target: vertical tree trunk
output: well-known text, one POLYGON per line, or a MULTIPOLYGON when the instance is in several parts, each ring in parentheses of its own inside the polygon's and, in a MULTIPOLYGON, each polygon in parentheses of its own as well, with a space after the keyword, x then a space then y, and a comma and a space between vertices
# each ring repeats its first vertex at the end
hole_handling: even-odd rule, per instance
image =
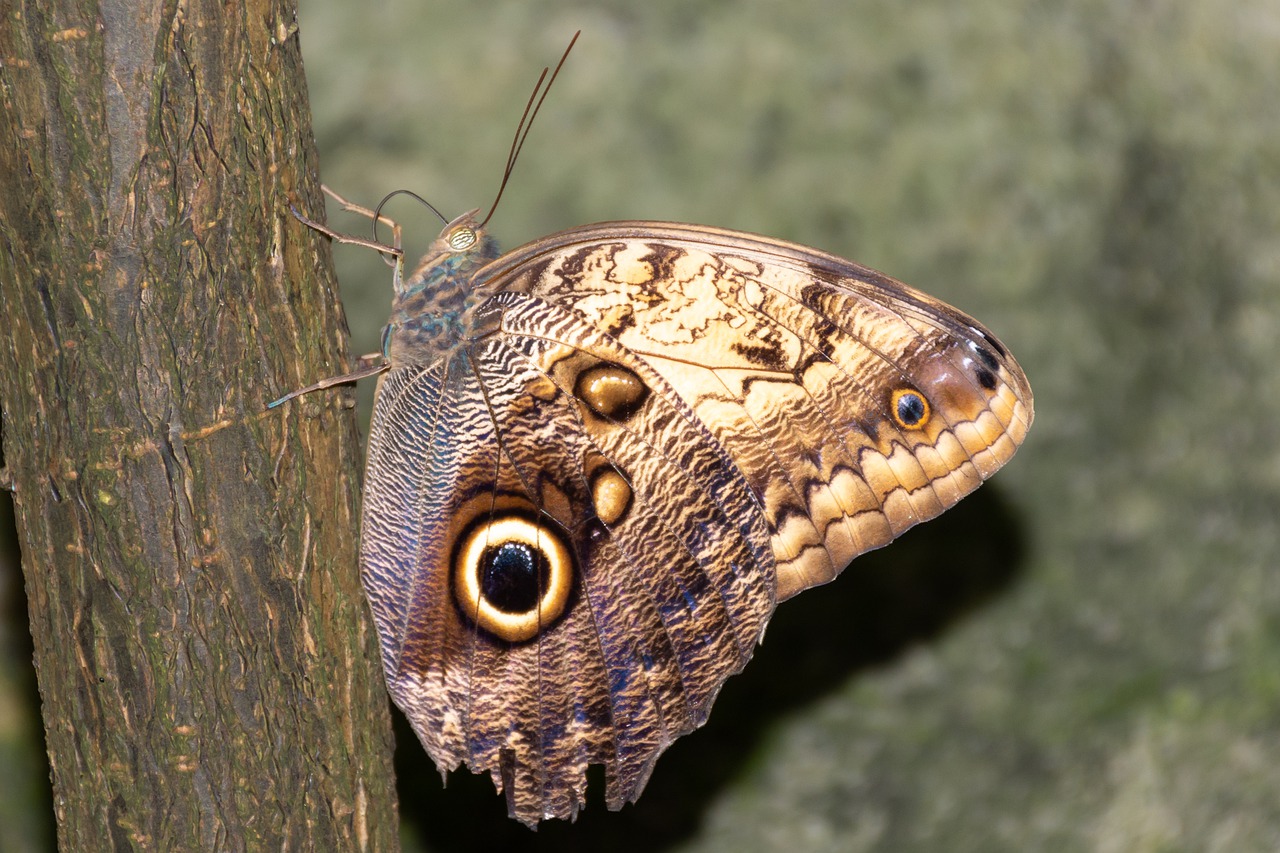
POLYGON ((355 559, 359 445, 352 415, 334 392, 266 413, 265 399, 346 368, 344 323, 331 278, 327 247, 289 216, 287 199, 296 194, 310 211, 322 210, 292 0, 0 0, 0 326, 5 482, 14 492, 60 841, 64 849, 393 849, 397 844, 390 733, 377 654, 359 587, 355 559))

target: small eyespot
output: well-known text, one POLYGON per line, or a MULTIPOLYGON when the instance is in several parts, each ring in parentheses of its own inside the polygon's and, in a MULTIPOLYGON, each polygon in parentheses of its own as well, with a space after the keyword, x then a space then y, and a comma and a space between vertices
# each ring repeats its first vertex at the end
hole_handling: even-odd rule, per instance
POLYGON ((987 369, 994 372, 1000 369, 1000 361, 988 350, 973 343, 970 343, 970 348, 987 369))
POLYGON ((966 363, 973 366, 974 375, 979 385, 987 391, 994 391, 999 385, 998 375, 1001 368, 1001 363, 993 353, 988 349, 971 340, 967 342, 967 347, 974 356, 972 360, 967 359, 966 363))
POLYGON ((449 234, 446 241, 452 251, 462 251, 471 248, 477 241, 477 235, 475 230, 469 227, 464 226, 456 229, 449 234))
POLYGON ((575 384, 575 395, 593 412, 598 416, 620 421, 627 419, 639 409, 649 394, 649 390, 641 378, 631 371, 621 366, 607 363, 600 363, 584 370, 579 375, 575 384))
POLYGON ((590 483, 593 505, 597 516, 604 524, 611 525, 615 524, 624 517, 631 504, 633 493, 630 485, 618 470, 612 467, 603 467, 592 476, 590 483))
POLYGON ((922 429, 929 421, 931 412, 928 402, 921 394, 912 388, 894 390, 891 400, 891 413, 896 424, 901 428, 911 430, 922 429))

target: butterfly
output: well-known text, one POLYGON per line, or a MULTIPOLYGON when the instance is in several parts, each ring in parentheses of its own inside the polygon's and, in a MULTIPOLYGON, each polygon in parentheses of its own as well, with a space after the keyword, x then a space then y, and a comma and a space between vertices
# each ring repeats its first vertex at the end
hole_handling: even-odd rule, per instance
POLYGON ((380 372, 367 450, 360 552, 362 579, 378 633, 388 690, 442 773, 463 766, 490 774, 513 817, 531 826, 546 818, 573 818, 585 802, 587 767, 603 764, 609 808, 637 799, 659 756, 675 739, 702 725, 723 682, 746 665, 778 602, 834 578, 855 558, 955 504, 1012 458, 1033 420, 1033 397, 1023 370, 996 337, 964 313, 869 268, 805 246, 719 228, 664 222, 610 222, 563 230, 501 255, 475 210, 450 221, 408 276, 394 246, 394 300, 380 361, 355 374, 323 381, 305 391, 380 372))

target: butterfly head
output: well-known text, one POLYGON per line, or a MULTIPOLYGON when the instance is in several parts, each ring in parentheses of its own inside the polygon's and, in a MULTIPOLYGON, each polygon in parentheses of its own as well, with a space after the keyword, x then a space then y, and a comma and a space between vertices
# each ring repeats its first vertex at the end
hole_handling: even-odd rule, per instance
POLYGON ((401 298, 433 289, 443 283, 468 280, 474 271, 499 255, 497 243, 477 222, 478 210, 472 210, 457 217, 446 225, 403 283, 396 297, 401 298))

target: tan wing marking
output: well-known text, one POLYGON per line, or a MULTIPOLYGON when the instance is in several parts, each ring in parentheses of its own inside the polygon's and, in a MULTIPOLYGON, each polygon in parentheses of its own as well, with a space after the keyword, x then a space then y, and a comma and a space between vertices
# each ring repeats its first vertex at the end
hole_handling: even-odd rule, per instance
POLYGON ((779 568, 779 599, 835 576, 857 554, 885 544, 917 522, 939 515, 1001 466, 1021 442, 1031 417, 1029 390, 1017 365, 1007 359, 994 389, 981 388, 970 374, 972 357, 963 346, 981 330, 957 311, 886 278, 826 280, 807 262, 804 250, 763 240, 754 254, 750 239, 738 234, 733 251, 648 239, 617 240, 563 249, 563 256, 540 267, 541 274, 511 286, 557 301, 572 299, 573 307, 651 364, 680 393, 742 468, 764 507, 779 568), (887 395, 896 387, 913 387, 928 394, 933 416, 923 429, 906 432, 889 421, 887 395))

